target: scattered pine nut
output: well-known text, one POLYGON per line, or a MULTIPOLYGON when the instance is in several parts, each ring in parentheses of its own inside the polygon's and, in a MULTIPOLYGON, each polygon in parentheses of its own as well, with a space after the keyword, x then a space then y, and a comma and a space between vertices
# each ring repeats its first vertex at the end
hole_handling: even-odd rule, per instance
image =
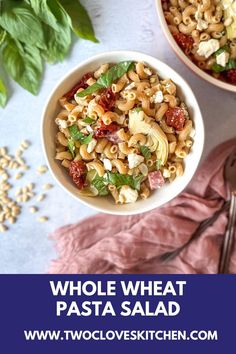
POLYGON ((26 140, 25 140, 21 142, 20 147, 24 149, 26 149, 30 146, 30 142, 26 140))
POLYGON ((39 210, 38 209, 36 206, 31 206, 29 209, 30 213, 34 214, 35 213, 39 210))
POLYGON ((37 201, 40 202, 44 200, 46 196, 45 194, 41 194, 37 197, 37 201))
POLYGON ((13 177, 17 180, 18 180, 22 178, 23 177, 23 173, 18 173, 13 177))
POLYGON ((6 225, 4 224, 0 224, 0 232, 2 233, 7 231, 8 229, 6 225))
POLYGON ((11 216, 8 218, 8 220, 10 224, 14 224, 16 221, 15 217, 11 216))
POLYGON ((35 188, 35 184, 33 183, 29 183, 27 186, 28 190, 31 191, 35 188))
POLYGON ((42 174, 46 173, 48 171, 48 167, 46 165, 42 165, 37 168, 37 173, 42 174))
POLYGON ((48 183, 47 183, 43 185, 43 189, 45 190, 49 190, 49 189, 53 188, 53 185, 48 183))

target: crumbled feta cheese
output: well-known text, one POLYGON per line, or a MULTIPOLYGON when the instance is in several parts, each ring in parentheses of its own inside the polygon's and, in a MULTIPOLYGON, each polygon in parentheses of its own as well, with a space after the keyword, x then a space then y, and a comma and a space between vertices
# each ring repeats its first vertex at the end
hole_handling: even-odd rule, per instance
POLYGON ((150 101, 156 103, 162 103, 164 99, 163 94, 164 93, 160 90, 161 91, 158 91, 152 96, 150 101))
POLYGON ((148 68, 144 68, 144 72, 149 76, 153 75, 152 74, 152 71, 148 68))
POLYGON ((130 154, 128 154, 128 160, 129 168, 131 169, 136 167, 141 163, 144 161, 144 157, 136 154, 134 153, 130 154))
POLYGON ((216 56, 216 60, 217 64, 222 65, 220 66, 225 67, 229 60, 230 55, 229 54, 229 53, 225 51, 220 54, 216 56))
POLYGON ((203 56, 207 58, 209 57, 220 48, 220 45, 219 40, 215 39, 211 39, 207 41, 204 41, 200 42, 199 47, 199 49, 197 51, 198 55, 203 56))
POLYGON ((110 160, 108 159, 104 159, 103 162, 105 170, 112 171, 112 165, 110 160))
POLYGON ((138 197, 138 192, 130 187, 126 185, 121 187, 119 195, 119 199, 121 203, 132 203, 136 202, 136 201, 138 197))
POLYGON ((92 139, 88 144, 87 148, 87 152, 90 153, 93 151, 97 143, 97 140, 96 139, 92 139))
POLYGON ((93 128, 92 130, 91 126, 87 125, 86 128, 89 133, 93 132, 93 128))
POLYGON ((135 82, 130 83, 128 86, 126 86, 124 90, 130 90, 135 87, 136 83, 135 85, 135 82))

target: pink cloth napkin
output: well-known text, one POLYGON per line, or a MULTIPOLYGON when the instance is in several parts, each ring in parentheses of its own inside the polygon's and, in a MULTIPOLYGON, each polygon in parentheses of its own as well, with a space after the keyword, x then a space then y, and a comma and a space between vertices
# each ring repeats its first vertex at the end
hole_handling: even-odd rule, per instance
MULTIPOLYGON (((180 246, 187 241, 198 226, 200 222, 213 215, 222 205, 227 197, 228 192, 223 177, 223 169, 226 158, 231 152, 236 144, 235 138, 220 145, 211 153, 198 171, 191 183, 184 192, 165 206, 146 213, 132 216, 111 216, 104 214, 99 214, 86 219, 76 224, 63 227, 53 233, 52 237, 55 241, 59 256, 57 260, 51 262, 50 273, 153 273, 217 273, 220 251, 227 222, 227 214, 222 214, 212 227, 210 227, 175 259, 166 263, 160 262, 159 257, 163 252, 170 251, 180 246)), ((236 242, 230 262, 230 273, 236 273, 236 242)))

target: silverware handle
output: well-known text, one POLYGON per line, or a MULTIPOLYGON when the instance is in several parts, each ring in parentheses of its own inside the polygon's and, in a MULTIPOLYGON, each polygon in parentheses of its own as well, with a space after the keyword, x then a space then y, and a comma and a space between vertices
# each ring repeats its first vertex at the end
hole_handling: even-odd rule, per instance
POLYGON ((219 268, 219 273, 223 274, 227 274, 229 270, 229 263, 234 239, 234 235, 236 216, 236 194, 232 193, 231 196, 230 206, 229 213, 229 217, 226 231, 221 252, 219 268))

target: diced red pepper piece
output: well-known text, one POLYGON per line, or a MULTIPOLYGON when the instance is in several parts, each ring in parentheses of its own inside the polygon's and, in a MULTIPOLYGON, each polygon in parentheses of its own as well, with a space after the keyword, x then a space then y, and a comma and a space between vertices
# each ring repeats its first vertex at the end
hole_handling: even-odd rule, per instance
POLYGON ((114 107, 116 99, 116 94, 113 92, 111 88, 109 88, 103 91, 99 100, 98 103, 100 105, 103 107, 105 111, 110 111, 114 107))
POLYGON ((175 108, 169 108, 166 113, 166 124, 170 126, 175 128, 177 130, 182 130, 184 126, 186 118, 185 117, 184 111, 182 108, 178 107, 173 107, 175 108))
POLYGON ((63 95, 68 99, 66 100, 68 100, 72 99, 76 93, 80 88, 82 88, 84 89, 88 87, 87 80, 93 76, 93 74, 91 73, 86 73, 81 79, 70 91, 63 95))
POLYGON ((183 51, 188 53, 192 50, 194 42, 193 38, 191 36, 178 32, 180 33, 174 33, 173 36, 177 43, 181 48, 183 51))
POLYGON ((76 184, 79 189, 81 189, 85 187, 86 172, 87 170, 84 161, 80 160, 78 161, 72 161, 69 168, 69 174, 72 178, 74 183, 76 184))
POLYGON ((160 188, 164 185, 165 181, 163 176, 161 172, 161 171, 157 170, 159 171, 150 172, 148 175, 148 179, 151 191, 152 190, 156 190, 154 189, 160 188))

